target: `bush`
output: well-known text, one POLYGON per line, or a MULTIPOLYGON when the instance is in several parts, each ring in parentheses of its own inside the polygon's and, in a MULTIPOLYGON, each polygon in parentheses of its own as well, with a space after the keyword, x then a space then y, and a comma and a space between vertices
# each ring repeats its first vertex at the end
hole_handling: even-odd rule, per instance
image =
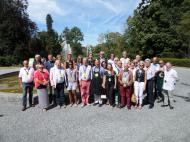
POLYGON ((190 67, 190 59, 185 59, 171 58, 160 58, 166 62, 170 62, 173 64, 171 65, 182 67, 190 67))
POLYGON ((0 66, 9 66, 13 65, 17 63, 17 59, 16 61, 15 57, 11 56, 0 56, 0 66))

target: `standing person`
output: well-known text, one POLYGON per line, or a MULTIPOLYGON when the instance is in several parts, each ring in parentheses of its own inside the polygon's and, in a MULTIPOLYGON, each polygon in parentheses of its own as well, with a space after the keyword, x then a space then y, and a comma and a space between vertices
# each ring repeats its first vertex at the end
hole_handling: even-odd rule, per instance
POLYGON ((115 56, 112 52, 110 55, 110 60, 109 58, 108 63, 109 63, 113 65, 114 64, 114 60, 115 56))
POLYGON ((135 83, 134 81, 134 90, 136 98, 136 104, 135 108, 137 108, 139 104, 139 109, 142 109, 143 93, 144 92, 146 88, 147 76, 146 71, 144 69, 144 63, 142 60, 139 64, 139 68, 140 69, 136 70, 134 78, 135 83))
POLYGON ((115 98, 114 97, 114 89, 116 89, 117 83, 117 78, 115 72, 114 72, 111 64, 108 64, 107 67, 107 69, 104 74, 102 87, 106 89, 106 92, 109 103, 110 106, 114 107, 115 104, 114 103, 115 98))
MULTIPOLYGON (((50 53, 48 56, 48 60, 46 63, 45 61, 44 68, 48 70, 49 73, 51 71, 49 70, 53 67, 54 67, 55 60, 54 62, 53 57, 50 53)), ((49 83, 49 99, 50 105, 52 102, 55 103, 55 97, 53 95, 52 89, 53 91, 53 89, 50 82, 49 83)))
POLYGON ((119 72, 118 65, 117 64, 119 60, 119 58, 117 57, 115 57, 112 63, 110 61, 108 62, 112 65, 113 69, 117 75, 119 72))
POLYGON ((87 58, 83 58, 83 65, 80 66, 79 71, 79 82, 81 89, 81 93, 82 103, 81 107, 84 107, 86 105, 90 105, 89 103, 90 91, 91 75, 92 69, 90 65, 88 65, 87 60, 87 58))
POLYGON ((163 97, 164 97, 162 93, 162 89, 164 80, 164 75, 165 65, 163 60, 160 60, 159 62, 160 68, 158 72, 156 74, 156 83, 157 93, 158 99, 158 103, 163 101, 163 97))
POLYGON ((67 86, 67 82, 66 75, 64 68, 61 66, 61 62, 60 60, 56 60, 55 62, 55 66, 54 67, 50 69, 50 78, 51 84, 54 89, 56 101, 56 105, 59 105, 61 109, 62 105, 65 109, 66 107, 65 97, 64 90, 64 86, 67 86))
POLYGON ((22 107, 23 105, 22 111, 25 111, 26 110, 27 102, 27 92, 29 92, 29 106, 31 107, 33 106, 32 102, 33 96, 33 84, 34 70, 31 66, 30 68, 27 60, 24 60, 23 62, 23 66, 20 70, 19 75, 19 80, 20 86, 23 90, 22 103, 22 107))
POLYGON ((77 58, 77 70, 79 70, 79 69, 82 64, 82 56, 80 54, 77 58))
POLYGON ((136 58, 135 59, 138 63, 139 64, 141 60, 141 56, 140 55, 136 55, 136 58))
POLYGON ((35 58, 33 64, 33 65, 34 70, 37 70, 36 65, 39 64, 43 64, 41 58, 41 56, 37 54, 36 53, 35 58))
POLYGON ((128 55, 126 51, 123 51, 122 56, 123 57, 119 60, 122 62, 123 69, 124 67, 124 65, 129 63, 130 62, 130 58, 129 60, 128 55))
POLYGON ((107 62, 107 60, 106 60, 104 51, 100 51, 99 56, 100 63, 101 65, 103 61, 107 62))
POLYGON ((164 72, 165 77, 164 75, 163 93, 164 95, 163 101, 163 105, 161 106, 164 106, 168 105, 170 109, 171 109, 175 108, 171 105, 171 101, 172 101, 176 102, 175 101, 173 98, 173 94, 172 94, 175 88, 176 82, 178 80, 178 76, 177 72, 173 69, 172 68, 172 64, 169 62, 167 62, 166 65, 166 70, 164 72), (166 102, 167 100, 167 104, 166 102))
POLYGON ((99 60, 95 60, 95 65, 92 69, 92 74, 91 87, 92 93, 94 96, 94 104, 92 105, 96 106, 98 103, 100 108, 102 104, 101 96, 102 90, 102 86, 104 71, 103 67, 100 66, 100 64, 99 60))
POLYGON ((150 59, 146 59, 145 62, 145 69, 147 73, 147 81, 146 86, 147 96, 145 102, 148 103, 149 103, 149 109, 152 109, 154 107, 154 103, 155 99, 153 91, 153 86, 154 82, 155 72, 154 67, 153 69, 151 65, 151 61, 150 59))
POLYGON ((129 65, 127 64, 126 65, 125 63, 124 70, 120 72, 119 79, 120 86, 121 100, 121 108, 125 106, 125 102, 127 106, 127 109, 131 109, 131 103, 130 105, 131 101, 130 103, 131 99, 131 86, 133 82, 133 77, 132 73, 129 69, 129 65))
POLYGON ((94 66, 94 62, 93 55, 92 53, 89 53, 88 58, 88 66, 89 64, 92 68, 94 66))
POLYGON ((73 63, 70 62, 69 64, 69 68, 67 70, 66 68, 66 73, 68 85, 67 89, 69 92, 70 107, 72 107, 73 103, 73 98, 74 96, 74 101, 75 107, 78 105, 77 100, 76 90, 77 88, 77 83, 78 73, 76 68, 74 68, 73 63))
POLYGON ((65 64, 65 69, 69 68, 69 63, 71 63, 69 62, 74 63, 73 58, 72 60, 72 55, 73 54, 69 53, 68 52, 67 57, 65 64))
POLYGON ((47 87, 49 83, 49 73, 45 68, 44 70, 44 66, 41 64, 37 64, 37 69, 35 73, 34 74, 35 88, 36 86, 38 96, 38 100, 39 106, 43 111, 47 111, 47 110, 49 106, 49 97, 47 91, 47 87))
POLYGON ((158 58, 156 57, 155 56, 152 60, 152 61, 151 65, 154 71, 154 82, 153 86, 154 84, 153 89, 155 91, 153 91, 155 95, 155 99, 159 99, 158 95, 157 94, 157 76, 156 75, 160 68, 160 65, 158 63, 158 58))

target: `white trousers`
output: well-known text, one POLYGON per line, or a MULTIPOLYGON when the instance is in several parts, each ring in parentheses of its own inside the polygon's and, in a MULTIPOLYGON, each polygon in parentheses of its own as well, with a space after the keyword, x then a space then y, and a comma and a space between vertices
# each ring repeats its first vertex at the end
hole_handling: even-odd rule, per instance
POLYGON ((144 86, 144 82, 139 82, 135 81, 134 86, 134 91, 136 98, 136 104, 140 103, 138 104, 141 105, 142 105, 143 95, 144 86))

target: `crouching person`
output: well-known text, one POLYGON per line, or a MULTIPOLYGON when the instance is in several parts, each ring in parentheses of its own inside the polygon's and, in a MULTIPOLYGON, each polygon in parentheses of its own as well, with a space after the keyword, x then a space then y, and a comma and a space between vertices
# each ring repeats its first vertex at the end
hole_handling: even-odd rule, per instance
POLYGON ((131 71, 129 69, 129 65, 127 64, 124 65, 124 69, 125 70, 121 71, 119 78, 120 85, 121 101, 121 108, 125 106, 125 104, 127 105, 127 109, 131 109, 131 86, 133 82, 133 75, 131 71))
POLYGON ((76 90, 77 86, 77 83, 78 73, 76 68, 75 70, 72 62, 69 62, 68 67, 70 68, 66 69, 66 73, 68 85, 67 89, 69 92, 70 107, 72 107, 73 103, 75 104, 74 106, 76 107, 78 105, 77 100, 76 90), (73 100, 73 96, 74 98, 74 103, 73 100))
POLYGON ((173 94, 172 94, 175 88, 176 82, 178 80, 178 76, 177 72, 173 69, 172 70, 172 66, 170 62, 166 63, 166 68, 164 72, 164 76, 163 91, 164 98, 163 99, 163 105, 161 106, 166 106, 168 105, 170 109, 173 109, 174 108, 171 104, 172 101, 176 101, 173 98, 173 94))
POLYGON ((41 64, 37 64, 36 66, 37 70, 35 71, 34 76, 35 86, 37 90, 38 98, 39 107, 44 111, 48 111, 47 110, 49 106, 49 98, 48 94, 47 87, 49 83, 49 73, 45 68, 44 70, 44 66, 41 64))
POLYGON ((60 60, 56 60, 55 62, 55 66, 54 67, 50 69, 50 77, 51 85, 53 86, 55 95, 56 101, 55 105, 59 105, 61 109, 62 105, 65 109, 66 107, 65 96, 64 91, 64 87, 67 86, 67 83, 66 74, 64 69, 61 65, 61 61, 60 60))
POLYGON ((29 67, 28 62, 26 59, 24 62, 23 60, 23 66, 25 66, 21 68, 19 74, 19 80, 20 86, 23 90, 22 103, 22 107, 23 105, 22 111, 25 111, 26 110, 27 102, 27 90, 29 93, 29 107, 32 107, 33 106, 32 102, 33 98, 33 83, 34 69, 31 67, 29 67))

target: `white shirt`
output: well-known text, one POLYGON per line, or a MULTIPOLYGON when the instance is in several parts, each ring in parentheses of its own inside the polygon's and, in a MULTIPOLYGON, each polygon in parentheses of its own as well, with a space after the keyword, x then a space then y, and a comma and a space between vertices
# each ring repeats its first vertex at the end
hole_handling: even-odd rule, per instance
POLYGON ((120 61, 122 62, 122 66, 124 69, 124 65, 129 63, 130 61, 130 59, 128 58, 121 58, 120 61))
POLYGON ((67 85, 66 78, 66 74, 64 68, 60 67, 62 68, 57 68, 55 65, 54 67, 50 69, 50 80, 51 86, 55 86, 56 88, 56 84, 60 83, 64 83, 64 81, 67 85))
POLYGON ((151 65, 154 71, 154 73, 155 75, 157 71, 158 72, 160 69, 160 65, 159 64, 155 64, 151 63, 151 65))
POLYGON ((87 81, 92 79, 92 67, 90 65, 84 66, 86 65, 81 65, 79 69, 79 81, 83 80, 87 81))
POLYGON ((147 68, 146 66, 144 69, 146 72, 147 70, 147 80, 152 79, 155 75, 155 69, 151 66, 147 68))
POLYGON ((21 78, 23 83, 29 83, 33 82, 34 74, 34 69, 31 67, 25 68, 27 67, 22 67, 20 70, 19 74, 19 78, 21 78))
POLYGON ((175 89, 176 81, 178 79, 178 75, 176 71, 173 69, 168 70, 170 71, 165 70, 164 73, 164 79, 163 88, 164 90, 168 90, 171 91, 175 89))

